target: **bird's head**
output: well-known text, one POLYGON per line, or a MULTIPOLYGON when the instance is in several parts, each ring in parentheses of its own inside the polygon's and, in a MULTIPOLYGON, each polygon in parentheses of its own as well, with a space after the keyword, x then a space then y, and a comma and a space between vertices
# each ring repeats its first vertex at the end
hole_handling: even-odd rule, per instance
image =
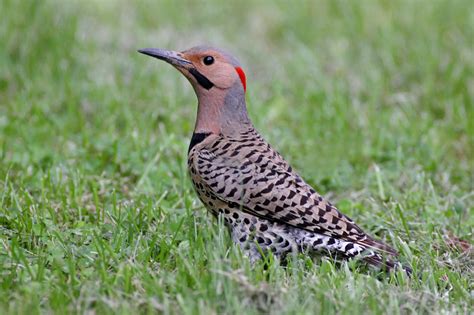
POLYGON ((219 49, 203 46, 199 46, 180 52, 154 48, 139 49, 140 53, 165 61, 173 66, 185 76, 191 83, 197 95, 199 104, 195 132, 229 132, 236 131, 243 126, 250 123, 247 113, 245 101, 246 81, 245 74, 236 58, 219 49))
POLYGON ((246 79, 245 74, 237 60, 227 53, 219 49, 209 47, 199 46, 180 52, 173 51, 154 48, 148 48, 137 50, 141 53, 163 60, 172 65, 184 75, 188 79, 195 89, 197 94, 209 92, 214 92, 213 89, 224 90, 230 89, 236 85, 245 92, 246 86, 246 79))

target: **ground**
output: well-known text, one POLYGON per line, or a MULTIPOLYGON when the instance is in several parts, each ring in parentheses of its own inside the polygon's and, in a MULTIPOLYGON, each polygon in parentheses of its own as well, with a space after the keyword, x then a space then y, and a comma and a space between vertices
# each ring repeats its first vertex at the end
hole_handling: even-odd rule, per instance
POLYGON ((473 68, 474 9, 471 1, 313 1, 195 2, 153 1, 130 4, 126 1, 0 1, 0 217, 0 313, 113 313, 244 314, 467 313, 472 312, 474 292, 473 257, 470 245, 473 236, 474 180, 474 91, 473 68), (226 48, 239 58, 247 75, 247 98, 250 115, 259 130, 305 179, 368 232, 400 250, 400 261, 413 267, 416 277, 409 279, 401 274, 385 275, 356 263, 336 264, 330 259, 314 260, 300 255, 282 266, 272 256, 252 267, 232 241, 221 223, 209 216, 195 195, 186 171, 186 153, 196 113, 196 100, 190 84, 170 66, 135 52, 147 46, 182 50, 203 42, 226 48))

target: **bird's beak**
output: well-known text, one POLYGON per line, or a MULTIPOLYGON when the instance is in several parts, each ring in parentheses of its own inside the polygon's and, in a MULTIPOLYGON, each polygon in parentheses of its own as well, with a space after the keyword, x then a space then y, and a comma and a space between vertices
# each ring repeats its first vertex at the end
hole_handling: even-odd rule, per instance
POLYGON ((198 71, 192 62, 183 57, 183 54, 179 52, 166 50, 155 48, 146 48, 138 50, 140 53, 157 58, 158 59, 163 60, 172 65, 185 75, 188 79, 192 76, 199 85, 208 90, 212 88, 214 85, 210 80, 198 71))
POLYGON ((193 66, 192 62, 184 58, 180 52, 173 51, 156 48, 145 48, 143 49, 139 49, 138 52, 158 59, 163 60, 172 65, 176 67, 182 68, 189 69, 193 66))

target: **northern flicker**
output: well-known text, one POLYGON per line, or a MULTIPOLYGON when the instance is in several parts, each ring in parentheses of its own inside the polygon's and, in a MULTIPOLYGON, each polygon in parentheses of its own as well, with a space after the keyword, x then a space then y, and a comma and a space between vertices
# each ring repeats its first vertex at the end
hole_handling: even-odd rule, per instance
MULTIPOLYGON (((187 78, 193 87, 198 99, 197 119, 188 151, 188 169, 196 192, 207 209, 215 216, 222 216, 233 240, 253 262, 261 258, 262 253, 270 251, 279 258, 297 252, 329 254, 337 258, 350 259, 358 257, 369 264, 391 270, 401 265, 385 257, 398 255, 393 248, 369 236, 352 220, 319 194, 296 173, 285 159, 267 143, 254 127, 248 116, 245 97, 246 89, 246 76, 239 63, 234 57, 219 49, 200 46, 180 52, 152 48, 142 49, 138 52, 166 61, 173 66, 187 78)), ((409 267, 402 267, 405 271, 410 272, 409 267)))

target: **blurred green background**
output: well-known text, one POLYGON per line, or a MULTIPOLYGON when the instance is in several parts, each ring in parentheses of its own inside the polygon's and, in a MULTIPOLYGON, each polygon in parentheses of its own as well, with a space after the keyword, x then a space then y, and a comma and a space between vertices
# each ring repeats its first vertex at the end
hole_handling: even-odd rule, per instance
POLYGON ((0 292, 0 308, 12 313, 97 311, 102 312, 226 313, 411 312, 466 312, 472 304, 472 252, 446 245, 446 239, 473 240, 474 69, 474 9, 472 1, 150 1, 0 1, 0 292), (276 265, 252 269, 197 200, 186 174, 186 151, 195 120, 196 98, 187 81, 170 66, 136 53, 138 48, 153 47, 181 50, 200 44, 209 44, 226 49, 240 60, 247 75, 247 100, 251 118, 260 131, 306 179, 367 230, 394 245, 422 277, 420 281, 377 280, 358 269, 351 273, 328 262, 314 264, 303 257, 287 270, 276 265))

